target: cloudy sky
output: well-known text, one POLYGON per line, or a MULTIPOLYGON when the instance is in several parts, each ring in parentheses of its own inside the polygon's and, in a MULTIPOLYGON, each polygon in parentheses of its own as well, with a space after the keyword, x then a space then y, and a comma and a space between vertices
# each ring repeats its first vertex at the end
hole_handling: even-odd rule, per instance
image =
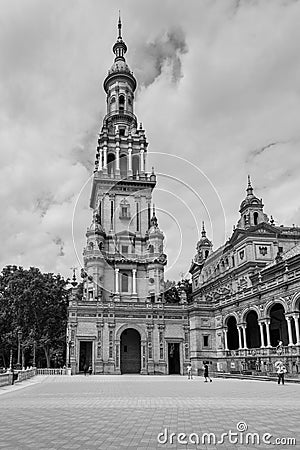
POLYGON ((80 267, 80 259, 85 240, 85 231, 91 220, 89 207, 90 183, 98 134, 105 111, 105 98, 102 83, 113 61, 112 46, 116 39, 118 10, 121 9, 124 39, 128 47, 127 60, 139 83, 136 99, 135 112, 145 128, 149 145, 149 166, 154 165, 159 178, 154 198, 160 225, 164 231, 169 262, 165 278, 177 279, 189 269, 203 219, 215 249, 230 236, 239 216, 239 204, 245 196, 247 173, 251 174, 256 195, 263 198, 266 213, 273 216, 277 224, 300 224, 299 194, 300 188, 300 101, 300 2, 292 0, 151 0, 108 0, 0 0, 0 138, 1 160, 0 174, 1 192, 1 267, 10 264, 39 267, 44 271, 59 272, 68 277, 72 266, 80 267))

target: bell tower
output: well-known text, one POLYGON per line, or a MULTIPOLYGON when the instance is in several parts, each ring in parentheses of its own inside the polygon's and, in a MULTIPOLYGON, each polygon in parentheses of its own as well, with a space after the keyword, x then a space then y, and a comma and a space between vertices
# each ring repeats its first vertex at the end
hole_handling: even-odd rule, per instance
POLYGON ((127 47, 122 37, 122 23, 119 17, 117 40, 113 47, 114 61, 103 83, 106 94, 107 113, 104 118, 98 141, 90 205, 93 210, 93 223, 87 233, 87 246, 84 251, 84 262, 87 279, 84 288, 84 298, 105 301, 161 301, 163 289, 164 266, 166 262, 166 257, 163 252, 163 234, 158 228, 157 219, 154 227, 151 212, 152 192, 156 184, 156 176, 153 168, 151 173, 147 173, 146 166, 147 150, 148 144, 142 124, 137 125, 137 119, 134 113, 134 95, 137 84, 136 80, 125 59, 127 47), (152 251, 153 235, 159 231, 159 245, 154 245, 156 250, 152 251), (155 265, 155 274, 159 281, 154 283, 147 281, 153 279, 151 266, 155 265))
MULTIPOLYGON (((147 167, 147 154, 148 144, 142 124, 138 122, 134 110, 134 99, 137 82, 125 59, 127 47, 122 37, 122 23, 119 17, 117 39, 113 47, 114 61, 105 78, 103 85, 106 96, 106 112, 98 138, 90 202, 90 206, 93 212, 91 224, 86 231, 86 245, 83 251, 82 286, 71 298, 69 306, 68 339, 68 359, 72 368, 72 373, 82 372, 85 366, 91 366, 94 373, 142 373, 167 372, 167 354, 164 339, 163 305, 164 301, 164 268, 167 262, 167 258, 164 252, 164 236, 159 227, 152 199, 152 193, 156 183, 154 167, 149 174, 147 167), (159 326, 153 324, 152 311, 157 308, 160 313, 159 326), (160 342, 160 348, 152 348, 153 342, 160 342)), ((159 317, 156 311, 154 316, 159 317)))

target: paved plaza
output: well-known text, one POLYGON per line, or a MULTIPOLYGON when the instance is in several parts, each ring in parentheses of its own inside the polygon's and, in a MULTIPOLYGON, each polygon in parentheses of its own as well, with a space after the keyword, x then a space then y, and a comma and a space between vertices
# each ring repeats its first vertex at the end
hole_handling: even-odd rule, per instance
POLYGON ((204 383, 201 377, 188 381, 186 377, 174 376, 80 376, 62 376, 38 376, 20 384, 0 388, 0 449, 11 450, 23 450, 36 449, 40 450, 77 449, 89 450, 108 449, 153 449, 157 448, 174 449, 261 449, 265 448, 290 449, 300 448, 299 414, 300 408, 300 384, 278 385, 274 382, 214 379, 212 383, 204 383), (270 433, 265 438, 269 442, 275 442, 275 438, 284 438, 279 445, 269 445, 261 443, 264 433, 270 433), (260 443, 249 435, 249 444, 245 443, 246 433, 257 433, 260 443), (217 445, 213 444, 214 436, 206 437, 202 444, 203 433, 214 433, 217 445), (285 438, 296 438, 296 445, 287 445, 285 438), (230 431, 238 435, 231 435, 231 442, 222 434, 230 431), (161 445, 156 438, 160 432, 161 445), (177 442, 183 441, 192 440, 189 444, 177 442), (196 444, 199 435, 200 445, 196 444), (237 438, 241 443, 234 443, 237 438))

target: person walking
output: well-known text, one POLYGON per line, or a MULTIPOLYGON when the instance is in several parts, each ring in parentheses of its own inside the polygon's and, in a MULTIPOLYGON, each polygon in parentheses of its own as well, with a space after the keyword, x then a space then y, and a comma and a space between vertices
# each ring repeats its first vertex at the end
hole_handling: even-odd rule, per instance
POLYGON ((85 377, 87 375, 88 367, 86 363, 85 363, 83 368, 84 372, 85 377))
POLYGON ((279 365, 278 368, 277 372, 278 376, 278 384, 279 386, 281 380, 282 384, 283 386, 284 384, 284 375, 287 371, 286 368, 283 363, 279 365))
POLYGON ((204 364, 204 376, 205 380, 203 381, 208 382, 208 378, 211 383, 212 381, 213 380, 209 377, 208 370, 208 365, 206 364, 204 364))
POLYGON ((193 379, 192 372, 192 367, 190 363, 187 365, 187 371, 188 379, 193 379))

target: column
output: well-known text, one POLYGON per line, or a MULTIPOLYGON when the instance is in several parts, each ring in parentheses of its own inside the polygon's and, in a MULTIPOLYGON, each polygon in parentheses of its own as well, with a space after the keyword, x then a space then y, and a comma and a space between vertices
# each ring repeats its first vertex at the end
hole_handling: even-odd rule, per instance
POLYGON ((103 148, 103 172, 107 173, 107 146, 105 141, 103 148))
POLYGON ((146 361, 146 340, 141 340, 141 374, 147 374, 146 361))
POLYGON ((261 344, 261 348, 264 348, 265 347, 264 342, 263 326, 263 323, 261 322, 259 322, 260 332, 261 344))
POLYGON ((120 368, 120 340, 118 340, 117 342, 116 340, 115 349, 115 353, 116 369, 119 370, 120 368))
POLYGON ((146 174, 148 170, 147 169, 147 152, 144 152, 144 170, 146 174))
POLYGON ((128 151, 128 176, 132 176, 132 146, 131 142, 129 142, 128 151))
POLYGON ((242 325, 243 335, 244 346, 243 347, 244 349, 248 349, 247 345, 246 336, 246 325, 242 325))
POLYGON ((120 146, 119 141, 117 141, 116 148, 116 177, 119 177, 120 173, 120 146))
POLYGON ((102 163, 103 154, 103 150, 101 147, 99 154, 99 160, 98 171, 102 171, 103 166, 102 163))
POLYGON ((289 341, 288 346, 293 346, 294 344, 293 345, 292 330, 291 321, 292 317, 290 316, 288 316, 286 317, 288 329, 288 337, 289 341))
POLYGON ((141 174, 144 174, 144 152, 143 143, 142 145, 141 143, 142 147, 140 151, 140 168, 141 174))
POLYGON ((136 277, 136 269, 132 269, 132 294, 135 295, 137 294, 136 277))
POLYGON ((226 328, 222 331, 224 331, 224 346, 226 351, 228 351, 228 344, 227 337, 228 329, 226 328))
POLYGON ((100 325, 98 322, 97 327, 97 348, 96 357, 98 360, 102 360, 103 358, 102 349, 103 349, 102 345, 103 337, 103 326, 102 322, 100 325))
POLYGON ((267 347, 269 348, 271 347, 270 334, 270 320, 268 320, 265 322, 266 326, 267 340, 267 347))
POLYGON ((300 340, 299 323, 299 314, 294 314, 293 316, 295 325, 296 337, 297 340, 296 345, 300 345, 300 340))
POLYGON ((119 294, 119 268, 115 268, 115 293, 118 294, 119 294))
POLYGON ((241 326, 238 326, 237 329, 238 329, 239 343, 239 350, 243 348, 242 345, 242 333, 241 326))

